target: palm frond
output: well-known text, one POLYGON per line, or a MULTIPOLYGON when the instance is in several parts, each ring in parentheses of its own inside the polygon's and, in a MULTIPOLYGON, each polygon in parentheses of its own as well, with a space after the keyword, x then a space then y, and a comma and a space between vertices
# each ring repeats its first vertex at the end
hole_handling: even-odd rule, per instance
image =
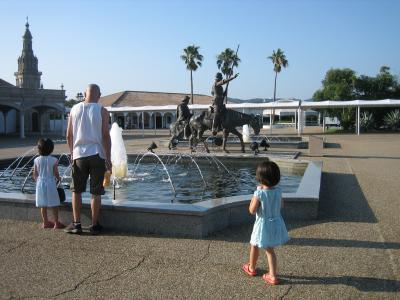
POLYGON ((216 61, 218 69, 221 70, 222 73, 227 76, 231 76, 233 72, 232 68, 234 67, 238 67, 239 63, 241 60, 233 50, 229 48, 226 48, 225 50, 220 53, 217 57, 217 61, 216 61))
POLYGON ((191 45, 189 45, 189 46, 183 49, 185 55, 181 55, 181 58, 185 63, 188 70, 195 71, 200 66, 203 59, 203 57, 199 52, 199 46, 191 45))

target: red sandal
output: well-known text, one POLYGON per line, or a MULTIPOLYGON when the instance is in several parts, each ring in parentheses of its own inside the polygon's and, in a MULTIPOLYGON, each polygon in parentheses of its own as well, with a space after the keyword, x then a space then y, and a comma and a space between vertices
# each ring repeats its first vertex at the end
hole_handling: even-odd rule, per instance
POLYGON ((54 223, 54 229, 62 229, 66 227, 64 224, 58 221, 54 223))
POLYGON ((54 227, 54 223, 50 221, 46 222, 43 222, 41 226, 42 229, 49 229, 54 227))
POLYGON ((262 277, 265 282, 272 285, 278 285, 280 283, 278 279, 277 278, 273 279, 270 275, 269 273, 265 273, 262 277))
POLYGON ((249 267, 250 266, 249 263, 247 263, 243 265, 242 268, 243 271, 250 276, 256 276, 257 274, 256 270, 251 271, 249 267))

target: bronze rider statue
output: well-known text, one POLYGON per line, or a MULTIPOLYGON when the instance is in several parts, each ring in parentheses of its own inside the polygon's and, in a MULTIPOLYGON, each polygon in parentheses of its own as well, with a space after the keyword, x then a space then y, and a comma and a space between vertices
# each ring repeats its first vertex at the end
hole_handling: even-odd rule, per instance
POLYGON ((212 105, 214 115, 212 127, 212 131, 213 135, 217 134, 219 128, 221 127, 222 119, 226 109, 224 104, 224 100, 226 96, 226 90, 223 89, 223 85, 234 79, 238 77, 238 73, 231 77, 227 79, 223 79, 223 76, 219 71, 216 75, 214 84, 213 85, 211 93, 214 97, 212 105))
POLYGON ((185 97, 182 101, 177 107, 177 113, 176 111, 177 117, 177 121, 176 121, 180 128, 182 126, 184 129, 184 139, 188 139, 188 128, 190 119, 193 115, 190 111, 188 105, 190 98, 189 96, 185 96, 185 97))

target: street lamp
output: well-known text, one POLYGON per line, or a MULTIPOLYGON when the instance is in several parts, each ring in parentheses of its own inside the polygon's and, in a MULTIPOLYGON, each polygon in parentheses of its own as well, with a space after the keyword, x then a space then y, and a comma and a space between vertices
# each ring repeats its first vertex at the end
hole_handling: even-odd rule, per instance
POLYGON ((78 94, 77 92, 76 98, 80 103, 84 98, 83 94, 80 92, 78 94))

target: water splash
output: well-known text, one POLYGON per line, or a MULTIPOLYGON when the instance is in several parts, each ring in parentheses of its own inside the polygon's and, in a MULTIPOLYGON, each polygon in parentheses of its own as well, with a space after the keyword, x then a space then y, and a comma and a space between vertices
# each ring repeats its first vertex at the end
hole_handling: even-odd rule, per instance
POLYGON ((29 153, 34 151, 36 148, 37 147, 32 147, 34 148, 30 149, 27 151, 22 155, 17 158, 0 174, 0 178, 1 177, 17 162, 18 162, 17 166, 14 170, 13 173, 14 173, 16 168, 18 168, 18 167, 22 161, 29 153))
MULTIPOLYGON (((145 157, 150 156, 156 157, 163 167, 163 170, 167 173, 168 179, 168 180, 170 183, 172 190, 173 190, 174 198, 176 197, 176 190, 169 173, 165 165, 159 156, 153 152, 149 152, 151 151, 144 153, 138 162, 133 173, 133 177, 135 176, 136 172, 137 169, 140 164, 140 163, 145 157)), ((173 202, 173 200, 170 201, 173 202)))
POLYGON ((207 188, 207 185, 201 170, 198 164, 195 160, 192 155, 186 154, 180 154, 182 158, 183 157, 187 157, 191 159, 191 160, 195 165, 196 166, 201 177, 204 185, 204 189, 207 188))
POLYGON ((112 141, 111 145, 111 149, 112 173, 116 178, 124 178, 127 174, 127 156, 125 147, 124 142, 122 136, 122 130, 115 121, 112 125, 110 132, 111 141, 112 141))

